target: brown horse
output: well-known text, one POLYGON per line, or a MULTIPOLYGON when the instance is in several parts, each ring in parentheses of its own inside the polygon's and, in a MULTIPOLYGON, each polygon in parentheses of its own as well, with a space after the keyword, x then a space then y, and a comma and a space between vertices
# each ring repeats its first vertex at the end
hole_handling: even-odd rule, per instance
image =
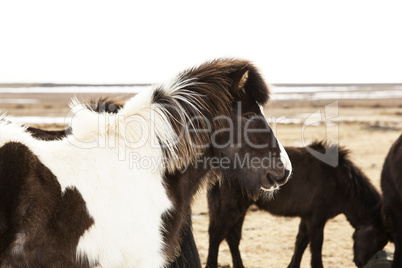
POLYGON ((283 185, 274 198, 268 199, 264 193, 256 202, 245 197, 237 182, 223 177, 221 184, 217 183, 208 191, 208 200, 210 221, 209 228, 209 251, 207 263, 207 267, 217 267, 218 248, 224 238, 229 245, 233 260, 233 267, 244 267, 242 261, 239 250, 243 221, 250 205, 255 204, 260 208, 274 215, 292 217, 301 217, 294 253, 289 267, 299 267, 304 252, 309 242, 312 256, 311 261, 312 267, 323 267, 321 254, 323 241, 323 233, 326 222, 337 215, 343 213, 355 230, 353 237, 354 241, 354 260, 357 266, 362 267, 367 263, 371 256, 384 247, 388 240, 388 236, 384 229, 381 214, 382 203, 379 194, 361 170, 348 159, 348 150, 319 142, 311 144, 310 148, 321 153, 327 152, 335 157, 339 157, 339 165, 335 168, 328 165, 313 156, 304 148, 286 147, 294 169, 292 177, 287 184, 283 185))
POLYGON ((384 212, 387 221, 392 233, 392 239, 395 244, 395 250, 392 268, 402 267, 402 165, 402 134, 394 143, 390 149, 383 166, 381 177, 381 187, 383 192, 384 212))
POLYGON ((77 102, 71 107, 75 115, 70 134, 61 140, 39 141, 26 132, 25 128, 8 122, 3 118, 0 124, 0 184, 6 187, 0 188, 0 209, 0 263, 12 266, 41 266, 51 264, 60 267, 89 267, 95 265, 114 267, 159 267, 167 265, 176 259, 190 224, 192 198, 210 171, 237 174, 248 195, 256 197, 261 189, 271 191, 286 182, 291 171, 290 161, 274 135, 261 111, 261 106, 267 102, 269 97, 268 89, 255 67, 247 61, 224 59, 209 62, 181 73, 171 85, 156 87, 151 91, 138 94, 128 101, 116 114, 100 113, 77 102), (256 166, 256 161, 268 156, 272 164, 256 166), (246 165, 237 166, 238 158, 246 165), (252 160, 253 166, 245 160, 252 160))

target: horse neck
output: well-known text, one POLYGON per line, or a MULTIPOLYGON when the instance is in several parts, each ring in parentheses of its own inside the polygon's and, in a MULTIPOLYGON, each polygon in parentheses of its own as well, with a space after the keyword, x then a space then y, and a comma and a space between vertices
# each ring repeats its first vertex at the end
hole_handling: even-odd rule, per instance
MULTIPOLYGON (((367 200, 373 196, 369 194, 365 195, 366 194, 356 193, 350 192, 344 200, 346 200, 345 206, 343 212, 347 219, 354 228, 358 228, 358 227, 371 224, 376 222, 380 220, 381 214, 381 199, 376 200, 376 204, 367 205, 369 204, 367 200)), ((370 201, 373 203, 373 200, 370 201)))
POLYGON ((190 207, 193 197, 202 186, 203 182, 207 180, 207 175, 211 169, 209 165, 204 165, 203 159, 207 159, 213 156, 212 150, 207 150, 202 156, 187 167, 186 167, 184 171, 177 171, 173 174, 167 173, 165 175, 164 181, 169 195, 173 201, 183 207, 187 206, 190 207))
POLYGON ((368 225, 381 218, 381 199, 380 195, 367 177, 353 162, 346 158, 340 162, 336 172, 339 186, 339 199, 343 206, 343 212, 350 223, 354 228, 364 225, 368 225))
MULTIPOLYGON (((206 179, 206 176, 210 169, 206 168, 202 165, 197 165, 194 163, 187 167, 185 171, 177 171, 173 174, 166 173, 164 177, 164 182, 169 198, 173 204, 173 208, 163 216, 164 226, 165 227, 163 231, 166 245, 166 252, 168 256, 174 257, 177 249, 181 242, 181 232, 186 229, 191 222, 191 204, 194 196, 206 179)), ((203 158, 213 155, 211 153, 204 153, 203 158)))
POLYGON ((211 169, 208 165, 204 165, 204 162, 199 160, 210 158, 212 155, 211 152, 204 153, 201 158, 196 160, 199 161, 190 165, 183 171, 177 172, 174 176, 176 181, 180 183, 185 191, 185 195, 192 198, 196 193, 202 185, 205 180, 207 180, 207 175, 211 169))

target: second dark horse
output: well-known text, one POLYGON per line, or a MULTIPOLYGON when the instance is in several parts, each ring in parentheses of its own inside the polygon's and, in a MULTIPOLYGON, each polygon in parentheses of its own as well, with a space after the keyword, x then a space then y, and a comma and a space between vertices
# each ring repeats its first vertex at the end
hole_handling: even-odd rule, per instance
POLYGON ((322 258, 323 230, 327 221, 341 213, 345 214, 346 218, 355 229, 353 236, 354 242, 354 262, 359 267, 364 266, 373 255, 387 244, 388 235, 384 227, 381 211, 382 204, 380 195, 364 174, 348 157, 348 151, 344 149, 318 142, 309 146, 314 150, 322 153, 327 152, 339 157, 339 165, 334 168, 322 162, 313 156, 304 148, 285 147, 292 163, 294 172, 288 183, 282 186, 277 195, 272 200, 263 195, 255 202, 247 198, 242 192, 238 184, 223 178, 220 186, 217 182, 208 193, 208 200, 210 221, 209 230, 210 240, 207 267, 217 267, 218 251, 220 243, 225 239, 229 245, 233 261, 233 267, 237 268, 244 267, 240 254, 239 247, 243 223, 248 209, 252 204, 256 204, 259 208, 274 215, 292 217, 301 217, 294 253, 291 261, 288 267, 299 267, 304 252, 309 242, 312 254, 311 266, 315 268, 323 267, 322 258))

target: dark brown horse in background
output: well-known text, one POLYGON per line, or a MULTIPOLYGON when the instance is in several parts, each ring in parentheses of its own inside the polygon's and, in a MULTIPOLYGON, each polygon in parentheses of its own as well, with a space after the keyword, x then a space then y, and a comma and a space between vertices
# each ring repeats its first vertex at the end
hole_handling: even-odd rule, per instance
POLYGON ((310 148, 321 153, 328 152, 339 158, 339 165, 334 168, 322 162, 313 156, 304 148, 285 147, 293 166, 293 175, 287 184, 283 185, 274 198, 268 199, 264 194, 255 202, 247 198, 236 183, 225 178, 221 179, 221 186, 217 182, 208 193, 208 199, 210 223, 209 228, 209 249, 207 267, 217 267, 218 251, 221 240, 226 239, 231 251, 234 268, 244 267, 239 250, 242 227, 248 208, 253 204, 274 215, 292 217, 301 217, 294 253, 289 267, 300 267, 302 256, 309 243, 312 255, 311 262, 312 267, 323 267, 322 258, 323 233, 326 222, 339 214, 343 213, 355 230, 353 237, 354 241, 354 261, 358 267, 363 267, 374 254, 385 246, 388 240, 388 236, 384 229, 381 215, 382 203, 378 192, 363 173, 348 157, 348 150, 319 142, 311 144, 310 148))
POLYGON ((402 134, 394 143, 390 149, 383 166, 381 177, 381 187, 383 192, 384 212, 388 226, 390 226, 392 234, 392 239, 395 244, 394 260, 391 268, 397 268, 402 267, 402 134))

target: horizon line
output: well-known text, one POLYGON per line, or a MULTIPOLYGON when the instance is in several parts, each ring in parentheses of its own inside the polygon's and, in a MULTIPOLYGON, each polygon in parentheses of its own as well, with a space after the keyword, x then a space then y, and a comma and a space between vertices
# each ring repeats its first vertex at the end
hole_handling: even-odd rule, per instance
MULTIPOLYGON (((91 83, 0 83, 0 88, 4 88, 9 87, 13 88, 40 87, 128 87, 151 86, 156 84, 150 83, 121 83, 123 84, 115 83, 103 83, 99 84, 91 83)), ((402 86, 402 82, 400 83, 267 83, 277 87, 320 87, 343 86, 402 86)))

